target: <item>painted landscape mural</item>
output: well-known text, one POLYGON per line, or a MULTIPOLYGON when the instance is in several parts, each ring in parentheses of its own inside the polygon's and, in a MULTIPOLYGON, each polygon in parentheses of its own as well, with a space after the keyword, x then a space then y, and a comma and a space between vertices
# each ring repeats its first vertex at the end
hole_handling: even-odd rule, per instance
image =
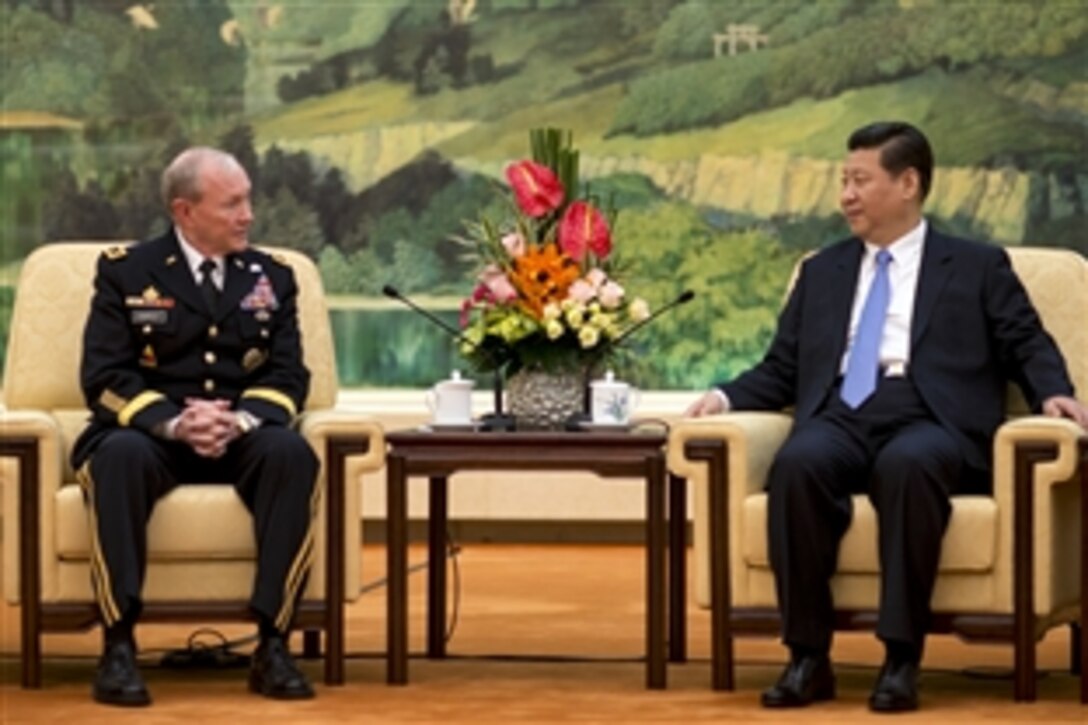
POLYGON ((875 119, 903 119, 919 125, 932 140, 939 166, 927 213, 944 229, 1008 245, 1063 246, 1088 255, 1088 17, 1082 0, 390 0, 378 2, 222 0, 0 0, 3 66, 0 70, 0 271, 0 340, 6 332, 20 261, 36 246, 60 239, 142 238, 166 228, 157 193, 159 171, 174 153, 193 142, 221 146, 238 156, 255 182, 253 242, 296 247, 318 262, 329 296, 342 384, 365 387, 425 386, 462 364, 450 339, 380 295, 388 283, 456 325, 460 303, 474 286, 463 223, 503 208, 502 171, 507 162, 527 156, 527 131, 540 125, 572 129, 590 191, 619 211, 614 232, 627 286, 657 307, 689 288, 697 297, 636 335, 618 373, 646 389, 695 389, 738 372, 756 360, 768 343, 790 270, 801 256, 846 234, 837 214, 839 166, 848 132, 875 119))

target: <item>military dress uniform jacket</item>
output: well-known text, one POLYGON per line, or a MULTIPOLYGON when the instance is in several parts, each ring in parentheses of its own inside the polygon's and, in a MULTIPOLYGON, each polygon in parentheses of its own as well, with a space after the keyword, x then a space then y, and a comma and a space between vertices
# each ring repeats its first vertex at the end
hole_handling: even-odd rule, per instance
POLYGON ((308 390, 309 374, 302 360, 296 305, 297 287, 292 270, 271 256, 252 248, 226 257, 223 288, 214 312, 209 309, 180 248, 173 229, 161 237, 131 246, 111 248, 99 260, 91 309, 84 335, 81 384, 93 418, 73 448, 72 463, 78 469, 109 430, 126 426, 148 432, 182 412, 186 398, 228 399, 235 409, 247 411, 267 424, 289 425, 301 409, 308 390))

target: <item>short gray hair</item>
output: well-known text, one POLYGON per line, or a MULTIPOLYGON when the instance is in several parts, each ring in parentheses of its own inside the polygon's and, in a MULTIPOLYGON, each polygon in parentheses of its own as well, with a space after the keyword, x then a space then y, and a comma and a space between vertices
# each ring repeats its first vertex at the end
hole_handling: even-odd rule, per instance
POLYGON ((160 190, 163 203, 169 212, 173 199, 182 198, 192 201, 198 201, 201 197, 200 173, 207 164, 215 164, 225 167, 243 168, 234 156, 224 151, 209 147, 200 146, 186 149, 177 155, 166 168, 162 174, 160 190))

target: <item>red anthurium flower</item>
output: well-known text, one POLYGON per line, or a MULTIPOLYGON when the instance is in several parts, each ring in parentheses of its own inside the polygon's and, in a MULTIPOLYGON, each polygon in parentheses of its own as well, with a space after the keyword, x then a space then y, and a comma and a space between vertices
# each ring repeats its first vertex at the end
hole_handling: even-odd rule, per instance
POLYGON ((592 251, 597 258, 603 260, 609 255, 612 247, 611 234, 607 223, 602 213, 586 201, 575 201, 569 205, 560 222, 558 233, 558 240, 560 248, 565 254, 580 262, 584 259, 587 251, 592 251))
POLYGON ((565 192, 562 185, 552 170, 546 166, 527 160, 509 164, 506 170, 506 176, 515 193, 517 203, 524 213, 534 218, 542 216, 558 208, 564 199, 565 192))

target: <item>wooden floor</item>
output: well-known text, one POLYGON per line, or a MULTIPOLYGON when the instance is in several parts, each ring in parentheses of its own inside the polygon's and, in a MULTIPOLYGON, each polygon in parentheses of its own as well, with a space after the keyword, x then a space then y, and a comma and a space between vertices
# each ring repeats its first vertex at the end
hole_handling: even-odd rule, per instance
MULTIPOLYGON (((349 608, 347 685, 333 688, 318 684, 316 700, 299 703, 269 702, 245 692, 245 671, 175 671, 156 665, 163 649, 181 646, 194 628, 186 626, 148 626, 139 630, 143 668, 156 703, 150 708, 131 711, 98 706, 88 697, 99 634, 45 636, 44 688, 31 692, 19 688, 18 609, 5 607, 1 616, 0 723, 189 723, 207 725, 214 723, 546 722, 837 722, 888 721, 867 711, 865 704, 883 651, 868 634, 839 635, 834 651, 839 681, 839 699, 795 713, 760 709, 759 692, 775 680, 785 653, 775 640, 739 640, 738 690, 727 694, 709 689, 709 613, 693 608, 689 613, 689 663, 669 666, 669 690, 644 690, 643 555, 635 546, 517 545, 468 544, 459 555, 460 607, 447 661, 410 660, 409 686, 386 687, 384 663, 385 595, 379 586, 349 608)), ((1011 699, 1011 647, 968 645, 948 637, 932 637, 924 664, 921 712, 897 718, 919 722, 1086 722, 1088 709, 1078 705, 1078 681, 1065 670, 1068 660, 1068 631, 1055 630, 1039 648, 1039 702, 1015 705, 1011 699)), ((422 651, 424 575, 412 575, 412 651, 422 651)), ((374 581, 383 575, 384 549, 364 546, 364 581, 374 581)), ((220 627, 229 637, 244 637, 252 631, 242 624, 220 627)), ((302 664, 316 683, 322 678, 320 660, 302 664)), ((424 551, 413 547, 411 561, 423 560, 424 551)))

